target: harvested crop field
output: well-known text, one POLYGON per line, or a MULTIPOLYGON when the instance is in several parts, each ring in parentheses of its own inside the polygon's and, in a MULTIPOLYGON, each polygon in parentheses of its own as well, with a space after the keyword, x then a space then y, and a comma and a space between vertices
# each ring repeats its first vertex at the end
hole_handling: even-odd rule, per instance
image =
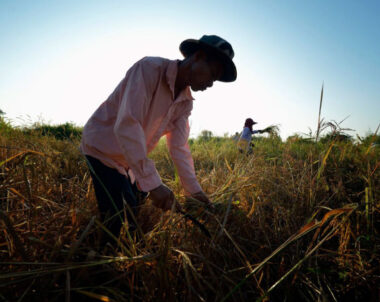
POLYGON ((192 139, 190 143, 199 181, 214 203, 215 209, 205 209, 194 200, 186 200, 164 142, 160 143, 151 155, 164 182, 172 189, 183 206, 210 234, 209 238, 197 224, 177 213, 160 211, 151 205, 149 199, 141 206, 137 219, 139 226, 138 236, 132 237, 126 232, 111 245, 100 246, 100 234, 106 231, 99 221, 95 197, 86 163, 78 150, 79 138, 61 139, 35 131, 26 132, 3 123, 0 129, 0 301, 251 301, 257 299, 261 301, 378 301, 380 278, 380 238, 380 148, 373 143, 379 137, 374 135, 360 141, 342 140, 332 137, 317 142, 296 137, 283 142, 275 135, 258 138, 252 155, 248 156, 238 153, 233 139, 213 137, 192 139))

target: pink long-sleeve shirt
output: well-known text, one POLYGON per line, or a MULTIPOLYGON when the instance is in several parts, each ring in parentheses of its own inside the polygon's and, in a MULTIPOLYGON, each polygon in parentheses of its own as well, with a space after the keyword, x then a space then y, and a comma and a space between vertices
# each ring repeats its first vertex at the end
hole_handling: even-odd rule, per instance
POLYGON ((147 157, 162 136, 166 135, 168 148, 172 159, 177 169, 182 184, 187 193, 193 194, 202 190, 196 178, 193 161, 187 141, 190 129, 188 121, 193 105, 193 99, 189 86, 185 89, 175 98, 174 90, 179 61, 155 57, 145 57, 133 65, 128 71, 125 77, 119 84, 105 102, 103 102, 90 118, 84 127, 81 144, 81 150, 84 154, 92 156, 100 160, 105 165, 118 170, 120 174, 128 175, 136 179, 141 189, 148 192, 163 184, 152 160, 147 157))

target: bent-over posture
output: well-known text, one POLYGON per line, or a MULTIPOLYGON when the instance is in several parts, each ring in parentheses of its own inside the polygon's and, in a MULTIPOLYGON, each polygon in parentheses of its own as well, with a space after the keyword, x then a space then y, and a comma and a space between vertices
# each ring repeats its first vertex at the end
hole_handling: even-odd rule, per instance
MULTIPOLYGON (((199 39, 187 39, 180 44, 180 50, 185 60, 171 60, 159 57, 145 57, 133 65, 106 101, 102 103, 90 118, 84 127, 80 151, 86 156, 90 169, 102 221, 114 235, 118 237, 124 218, 124 211, 130 213, 129 208, 135 213, 140 200, 149 192, 154 205, 164 210, 170 209, 175 201, 173 192, 163 184, 152 160, 147 157, 162 136, 166 136, 168 148, 186 194, 207 204, 211 203, 197 181, 192 158, 188 144, 189 128, 188 120, 193 107, 193 99, 190 89, 194 91, 202 91, 212 86, 214 81, 231 82, 236 79, 236 68, 232 60, 234 53, 230 44, 220 37, 213 35, 206 35, 199 39)), ((135 227, 131 214, 127 214, 130 231, 135 227)))

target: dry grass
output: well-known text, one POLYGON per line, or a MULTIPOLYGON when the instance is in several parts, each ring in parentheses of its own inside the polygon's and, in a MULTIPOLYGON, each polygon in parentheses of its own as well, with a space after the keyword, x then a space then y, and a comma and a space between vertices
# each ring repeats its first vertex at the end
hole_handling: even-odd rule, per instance
POLYGON ((0 254, 1 264, 0 301, 135 301, 243 301, 257 299, 272 301, 295 300, 311 301, 322 300, 341 301, 347 299, 374 301, 379 298, 379 243, 380 201, 379 150, 361 145, 331 141, 325 144, 296 142, 282 143, 276 136, 258 141, 252 157, 239 154, 231 140, 196 142, 191 146, 200 183, 215 203, 215 210, 207 211, 194 201, 185 202, 179 181, 165 146, 161 143, 152 155, 165 182, 171 187, 188 212, 204 224, 212 236, 210 240, 190 221, 175 213, 163 213, 147 203, 142 205, 137 218, 142 232, 142 238, 138 241, 126 234, 117 241, 116 248, 99 246, 99 233, 105 231, 97 219, 96 203, 89 175, 84 160, 78 152, 78 141, 60 141, 52 138, 8 129, 0 133, 0 211, 0 254))

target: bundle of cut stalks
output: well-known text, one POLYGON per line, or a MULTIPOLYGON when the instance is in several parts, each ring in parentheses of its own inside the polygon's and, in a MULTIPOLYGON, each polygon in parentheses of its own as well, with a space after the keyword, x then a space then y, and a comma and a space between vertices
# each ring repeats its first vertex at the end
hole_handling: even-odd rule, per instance
POLYGON ((264 129, 260 131, 263 133, 267 133, 271 134, 278 133, 279 131, 279 126, 277 125, 272 125, 267 127, 264 129))

